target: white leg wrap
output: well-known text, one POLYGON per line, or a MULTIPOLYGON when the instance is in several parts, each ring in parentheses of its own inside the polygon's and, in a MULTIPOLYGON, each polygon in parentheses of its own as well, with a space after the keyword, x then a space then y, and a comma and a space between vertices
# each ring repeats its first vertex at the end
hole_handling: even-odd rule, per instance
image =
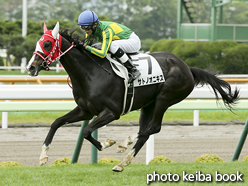
POLYGON ((102 147, 101 151, 102 150, 105 149, 115 144, 116 142, 114 140, 106 139, 105 142, 101 143, 102 147))
POLYGON ((138 139, 138 134, 134 134, 132 135, 127 137, 117 148, 117 152, 121 152, 120 153, 125 151, 127 148, 127 146, 132 144, 132 143, 137 141, 138 139))
POLYGON ((130 164, 131 164, 131 162, 134 157, 135 150, 133 149, 132 149, 123 160, 122 162, 115 166, 112 170, 118 172, 122 172, 124 170, 124 166, 126 166, 130 164))
POLYGON ((47 153, 50 147, 51 146, 46 147, 48 146, 45 146, 45 143, 42 147, 42 149, 40 157, 40 165, 42 165, 46 164, 46 163, 48 159, 48 157, 47 153))
POLYGON ((123 160, 121 163, 123 166, 127 166, 127 165, 131 164, 131 162, 134 157, 135 150, 133 149, 132 149, 123 160))

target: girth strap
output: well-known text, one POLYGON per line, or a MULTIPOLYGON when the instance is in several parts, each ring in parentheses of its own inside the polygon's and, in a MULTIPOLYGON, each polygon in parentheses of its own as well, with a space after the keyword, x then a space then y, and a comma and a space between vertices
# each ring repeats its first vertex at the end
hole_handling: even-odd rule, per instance
POLYGON ((127 89, 126 100, 125 108, 123 114, 124 115, 128 113, 128 111, 129 113, 133 104, 133 102, 134 88, 133 83, 131 83, 127 89))

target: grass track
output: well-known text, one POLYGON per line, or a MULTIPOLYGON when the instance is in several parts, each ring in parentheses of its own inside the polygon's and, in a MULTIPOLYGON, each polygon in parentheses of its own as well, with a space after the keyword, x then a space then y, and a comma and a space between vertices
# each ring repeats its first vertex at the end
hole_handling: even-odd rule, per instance
MULTIPOLYGON (((159 165, 132 164, 125 168, 124 172, 118 173, 112 171, 113 165, 93 164, 95 165, 87 164, 81 164, 58 166, 31 167, 11 168, 0 168, 0 185, 23 186, 36 185, 43 186, 66 186, 71 185, 76 186, 80 185, 87 186, 110 186, 115 185, 122 186, 140 186, 147 185, 147 174, 152 174, 155 170, 157 174, 177 174, 181 177, 179 182, 166 182, 166 184, 173 185, 239 185, 247 185, 248 181, 248 168, 247 170, 248 163, 238 162, 228 162, 224 163, 175 163, 159 165), (212 182, 195 182, 183 181, 183 170, 188 174, 194 174, 199 171, 204 174, 212 174, 212 182), (242 178, 245 182, 215 182, 215 171, 221 174, 236 174, 238 170, 243 175, 242 178)), ((152 185, 164 185, 165 182, 156 182, 150 184, 152 185)))
MULTIPOLYGON (((8 116, 8 123, 10 124, 23 123, 51 123, 57 118, 62 116, 67 113, 65 112, 21 112, 23 113, 15 112, 10 112, 8 116)), ((224 111, 220 110, 222 111, 200 111, 200 121, 223 122, 228 122, 233 120, 246 121, 246 120, 248 116, 248 111, 235 111, 235 114, 229 111, 224 111)), ((176 121, 192 121, 193 123, 193 111, 167 111, 164 115, 163 121, 167 121, 171 122, 176 121)), ((118 120, 114 122, 138 122, 139 120, 139 111, 135 112, 132 112, 126 115, 123 116, 118 120)), ((0 124, 2 120, 2 115, 0 115, 0 124)))

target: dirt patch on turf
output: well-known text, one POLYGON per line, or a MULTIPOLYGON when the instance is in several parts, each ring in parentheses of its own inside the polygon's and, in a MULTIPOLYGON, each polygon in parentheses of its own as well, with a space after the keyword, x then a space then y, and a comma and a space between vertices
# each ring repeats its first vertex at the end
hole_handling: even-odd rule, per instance
MULTIPOLYGON (((223 125, 206 125, 197 127, 178 125, 162 126, 161 132, 155 135, 155 156, 165 156, 176 162, 193 162, 196 157, 206 154, 215 154, 220 156, 225 161, 231 161, 239 139, 245 125, 235 124, 223 125)), ((41 147, 49 130, 48 127, 22 127, 16 128, 0 129, 0 161, 16 161, 26 166, 38 166, 41 147)), ((80 127, 61 127, 57 132, 54 138, 48 153, 49 157, 49 165, 56 159, 66 157, 72 157, 80 129, 80 127)), ((138 132, 138 126, 108 126, 99 129, 98 134, 98 139, 103 142, 107 138, 115 140, 119 145, 127 136, 138 132)), ((105 158, 116 158, 122 160, 131 148, 133 145, 128 148, 127 152, 120 154, 116 152, 117 145, 115 145, 98 153, 98 159, 105 158)), ((79 159, 79 162, 86 163, 90 163, 91 159, 91 144, 87 141, 84 142, 79 159)), ((145 163, 146 151, 146 146, 144 146, 133 161, 133 163, 142 162, 140 163, 145 163)), ((248 143, 245 143, 242 151, 239 160, 243 160, 244 157, 248 155, 248 143)))

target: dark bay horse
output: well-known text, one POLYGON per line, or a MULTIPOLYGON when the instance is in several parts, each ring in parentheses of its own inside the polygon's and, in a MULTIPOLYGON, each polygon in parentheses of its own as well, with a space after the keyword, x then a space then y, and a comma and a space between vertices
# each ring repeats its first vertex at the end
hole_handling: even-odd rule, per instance
MULTIPOLYGON (((55 120, 52 124, 49 132, 44 142, 40 159, 40 165, 45 164, 48 160, 47 152, 57 129, 63 125, 74 122, 85 120, 91 120, 94 116, 98 116, 84 129, 84 138, 90 141, 98 150, 102 150, 112 145, 115 142, 108 140, 102 143, 93 138, 91 134, 93 131, 109 123, 114 120, 118 120, 122 112, 123 104, 123 99, 125 90, 123 79, 116 75, 113 71, 110 64, 106 58, 103 59, 91 54, 85 50, 80 50, 72 46, 72 42, 75 42, 68 30, 63 30, 59 32, 58 22, 54 29, 49 31, 44 26, 44 34, 37 43, 36 50, 27 67, 28 73, 32 76, 37 76, 40 70, 44 70, 49 68, 49 63, 55 60, 59 53, 63 52, 60 61, 70 77, 73 88, 73 93, 77 107, 65 115, 55 120)), ((228 83, 218 78, 212 73, 196 68, 190 68, 179 58, 171 53, 161 52, 150 54, 157 60, 161 68, 165 78, 165 82, 135 88, 133 104, 131 111, 141 109, 139 123, 140 126, 136 144, 120 164, 116 165, 113 169, 115 171, 123 171, 125 165, 129 165, 150 136, 150 135, 160 132, 162 119, 164 114, 169 107, 185 99, 192 91, 195 86, 199 84, 209 84, 212 88, 218 100, 218 92, 226 106, 230 111, 233 105, 239 100, 239 93, 238 89, 232 90, 228 83)))

